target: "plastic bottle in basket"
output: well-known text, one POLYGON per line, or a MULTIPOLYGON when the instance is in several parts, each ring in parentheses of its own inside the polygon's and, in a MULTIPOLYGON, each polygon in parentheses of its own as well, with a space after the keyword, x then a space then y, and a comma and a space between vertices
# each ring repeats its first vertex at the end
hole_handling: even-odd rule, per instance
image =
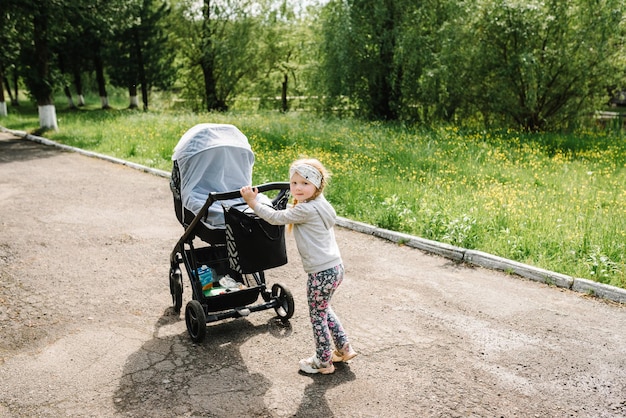
POLYGON ((204 265, 198 269, 198 277, 201 283, 203 292, 205 292, 211 289, 213 285, 213 273, 211 268, 205 265, 204 265))

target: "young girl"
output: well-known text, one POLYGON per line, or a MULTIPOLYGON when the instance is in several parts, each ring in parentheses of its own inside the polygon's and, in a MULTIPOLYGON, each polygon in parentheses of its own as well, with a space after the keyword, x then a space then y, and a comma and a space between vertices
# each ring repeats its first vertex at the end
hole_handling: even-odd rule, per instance
POLYGON ((266 205, 256 203, 258 191, 250 186, 241 187, 241 195, 258 216, 275 225, 292 225, 294 236, 304 269, 308 276, 307 285, 307 295, 309 310, 316 346, 316 353, 312 357, 300 360, 300 370, 306 373, 316 373, 329 374, 335 371, 334 362, 348 361, 357 355, 351 346, 339 320, 330 306, 330 300, 334 292, 343 280, 344 270, 340 253, 335 238, 333 229, 337 213, 322 193, 329 179, 329 173, 317 159, 296 160, 290 167, 290 191, 294 199, 293 207, 278 211, 266 205), (331 338, 335 345, 335 350, 331 352, 331 338))

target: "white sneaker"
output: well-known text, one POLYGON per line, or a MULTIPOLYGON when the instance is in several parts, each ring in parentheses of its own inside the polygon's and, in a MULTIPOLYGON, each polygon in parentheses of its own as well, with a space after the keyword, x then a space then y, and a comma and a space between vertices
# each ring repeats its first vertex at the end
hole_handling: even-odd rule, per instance
POLYGON ((306 373, 313 374, 319 373, 324 374, 330 374, 334 372, 335 368, 331 360, 326 363, 322 363, 315 355, 307 359, 303 359, 299 361, 300 370, 306 373))

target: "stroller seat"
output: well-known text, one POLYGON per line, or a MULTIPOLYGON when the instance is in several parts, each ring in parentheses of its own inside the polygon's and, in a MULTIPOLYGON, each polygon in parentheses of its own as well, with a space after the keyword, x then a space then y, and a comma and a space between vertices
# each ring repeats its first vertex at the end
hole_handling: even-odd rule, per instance
MULTIPOLYGON (((187 227, 203 207, 209 193, 235 190, 252 183, 252 172, 255 158, 246 136, 234 125, 205 123, 196 125, 185 132, 174 149, 172 174, 170 184, 173 195, 176 216, 181 224, 187 227)), ((243 199, 238 198, 211 205, 196 231, 198 237, 207 243, 216 244, 225 243, 225 223, 222 205, 227 206, 243 203, 243 199)), ((270 202, 269 198, 261 195, 260 200, 270 202)))

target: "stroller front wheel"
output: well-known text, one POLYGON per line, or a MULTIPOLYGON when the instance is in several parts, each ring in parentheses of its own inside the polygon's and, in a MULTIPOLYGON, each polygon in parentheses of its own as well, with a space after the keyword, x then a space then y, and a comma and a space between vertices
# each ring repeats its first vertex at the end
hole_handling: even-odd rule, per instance
POLYGON ((172 298, 173 308, 176 313, 179 314, 182 306, 182 296, 183 292, 182 279, 182 275, 180 269, 176 269, 170 268, 170 291, 172 298))
POLYGON ((206 315, 202 306, 197 300, 192 300, 186 305, 185 320, 188 332, 193 342, 199 343, 204 340, 206 333, 206 315))
POLYGON ((293 297, 291 293, 287 288, 280 284, 274 284, 271 291, 272 299, 275 299, 277 301, 277 305, 274 309, 279 318, 284 322, 288 321, 293 315, 295 310, 295 305, 293 297))

